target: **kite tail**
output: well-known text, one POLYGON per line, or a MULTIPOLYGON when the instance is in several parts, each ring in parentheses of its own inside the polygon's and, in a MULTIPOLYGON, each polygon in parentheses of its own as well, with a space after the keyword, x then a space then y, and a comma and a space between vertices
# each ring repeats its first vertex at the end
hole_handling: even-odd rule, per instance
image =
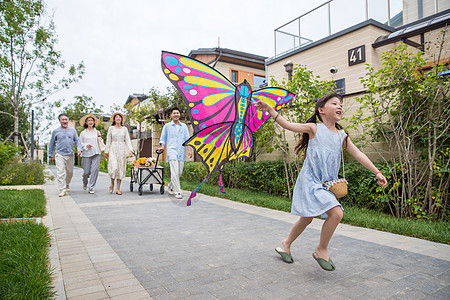
POLYGON ((209 177, 209 174, 204 180, 195 190, 191 192, 189 199, 187 201, 187 206, 190 206, 191 204, 191 198, 192 200, 195 196, 196 198, 196 192, 206 181, 209 177))
POLYGON ((220 187, 221 192, 225 194, 227 192, 224 192, 223 187, 222 174, 221 170, 220 172, 218 184, 220 187))

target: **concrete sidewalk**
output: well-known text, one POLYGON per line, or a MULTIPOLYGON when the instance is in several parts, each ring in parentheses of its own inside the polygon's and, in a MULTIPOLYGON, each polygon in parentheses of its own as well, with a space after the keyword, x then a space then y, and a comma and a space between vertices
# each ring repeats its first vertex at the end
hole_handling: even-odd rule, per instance
MULTIPOLYGON (((325 297, 333 299, 362 298, 361 299, 450 299, 450 246, 343 224, 339 226, 330 244, 330 253, 338 269, 333 272, 323 271, 311 256, 319 239, 322 220, 315 220, 292 246, 293 264, 283 263, 274 249, 288 233, 297 218, 286 213, 207 196, 199 194, 191 208, 167 194, 161 195, 157 184, 152 192, 146 184, 143 196, 138 196, 136 183, 133 192, 129 192, 129 181, 123 181, 121 196, 108 193, 109 179, 106 174, 100 174, 95 193, 91 195, 82 189, 81 179, 82 170, 76 167, 69 197, 58 198, 56 181, 45 183, 44 188, 48 197, 48 215, 44 221, 53 230, 52 261, 57 270, 56 285, 60 299, 287 299, 317 299, 325 297)), ((55 175, 55 167, 49 167, 55 175)))

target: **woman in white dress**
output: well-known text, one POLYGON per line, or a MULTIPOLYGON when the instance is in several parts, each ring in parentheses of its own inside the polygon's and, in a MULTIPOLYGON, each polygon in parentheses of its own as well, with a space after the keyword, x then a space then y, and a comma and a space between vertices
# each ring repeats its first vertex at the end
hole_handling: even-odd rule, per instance
POLYGON ((82 145, 82 160, 81 164, 84 171, 83 176, 83 188, 84 190, 88 189, 89 194, 94 194, 94 188, 98 177, 100 164, 101 152, 98 142, 98 137, 102 137, 101 136, 100 132, 96 130, 96 126, 99 126, 100 120, 92 114, 87 114, 80 119, 80 125, 85 128, 80 134, 80 141, 82 145))
POLYGON ((127 153, 131 158, 132 154, 132 146, 127 127, 123 126, 125 119, 124 114, 118 113, 114 113, 111 118, 112 122, 112 126, 109 127, 107 136, 105 153, 105 157, 108 158, 108 173, 111 179, 111 184, 109 190, 111 194, 114 189, 115 180, 117 180, 116 189, 116 194, 121 195, 120 187, 122 179, 125 177, 126 169, 127 153))

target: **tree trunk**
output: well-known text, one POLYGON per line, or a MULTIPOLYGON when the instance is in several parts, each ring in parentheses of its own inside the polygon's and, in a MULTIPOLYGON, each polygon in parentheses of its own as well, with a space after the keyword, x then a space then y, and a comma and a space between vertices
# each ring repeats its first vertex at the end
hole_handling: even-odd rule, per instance
POLYGON ((14 108, 14 143, 17 147, 19 144, 19 137, 17 133, 19 132, 19 107, 17 106, 15 107, 14 108))

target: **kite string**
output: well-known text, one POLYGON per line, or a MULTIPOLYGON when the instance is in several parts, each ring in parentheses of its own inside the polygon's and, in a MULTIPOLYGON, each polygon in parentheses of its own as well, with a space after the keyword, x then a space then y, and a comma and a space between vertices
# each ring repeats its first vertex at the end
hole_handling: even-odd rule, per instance
POLYGON ((196 196, 196 192, 206 181, 209 177, 210 174, 208 174, 208 175, 204 180, 195 190, 191 192, 190 196, 187 202, 187 206, 190 206, 191 204, 191 199, 192 199, 196 196))

